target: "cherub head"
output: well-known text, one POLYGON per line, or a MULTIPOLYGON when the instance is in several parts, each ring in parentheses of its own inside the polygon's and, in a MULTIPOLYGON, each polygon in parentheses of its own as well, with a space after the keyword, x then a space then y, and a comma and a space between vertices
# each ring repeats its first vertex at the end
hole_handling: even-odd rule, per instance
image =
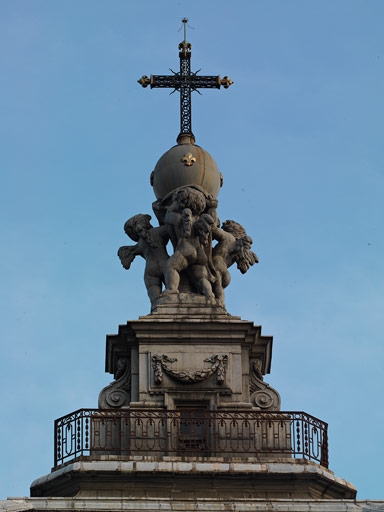
MULTIPOLYGON (((222 225, 222 229, 227 232, 231 234, 236 238, 238 239, 238 238, 246 236, 246 232, 244 228, 240 224, 235 221, 231 220, 226 220, 222 225)), ((251 243, 252 245, 252 240, 251 243)))
POLYGON ((124 228, 125 233, 133 240, 136 242, 138 242, 145 232, 154 227, 150 224, 151 216, 147 214, 137 214, 126 221, 124 228))
POLYGON ((207 246, 209 242, 209 236, 215 226, 215 221, 210 214, 202 214, 198 221, 196 221, 193 227, 195 234, 198 235, 200 243, 204 246, 207 246))
POLYGON ((175 191, 172 197, 172 200, 177 202, 178 211, 182 211, 183 209, 188 208, 192 211, 193 215, 198 215, 202 213, 206 208, 207 204, 206 199, 204 195, 201 191, 191 187, 186 186, 175 191))

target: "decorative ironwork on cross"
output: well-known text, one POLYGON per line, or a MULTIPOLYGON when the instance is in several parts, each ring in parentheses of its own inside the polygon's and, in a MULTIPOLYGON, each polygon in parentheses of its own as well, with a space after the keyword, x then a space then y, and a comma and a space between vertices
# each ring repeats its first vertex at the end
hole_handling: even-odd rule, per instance
POLYGON ((188 19, 183 17, 182 22, 184 26, 184 40, 179 44, 180 72, 175 72, 171 69, 173 75, 152 75, 148 77, 144 74, 138 81, 145 89, 148 85, 152 88, 174 88, 171 94, 176 91, 180 91, 180 133, 177 139, 178 143, 183 134, 194 138, 192 131, 191 106, 191 92, 196 91, 201 94, 198 89, 203 88, 211 89, 214 88, 218 89, 222 86, 226 89, 233 83, 226 75, 223 79, 219 76, 205 76, 196 74, 201 70, 192 73, 190 69, 191 51, 192 45, 186 39, 186 27, 188 19))

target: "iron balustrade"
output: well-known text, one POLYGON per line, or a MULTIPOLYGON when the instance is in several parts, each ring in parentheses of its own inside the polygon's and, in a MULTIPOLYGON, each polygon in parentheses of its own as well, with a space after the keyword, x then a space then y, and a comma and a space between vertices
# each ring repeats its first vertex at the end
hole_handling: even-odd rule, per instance
POLYGON ((54 468, 82 456, 90 456, 96 458, 103 455, 130 456, 155 456, 242 457, 251 457, 257 460, 271 460, 272 456, 279 458, 304 458, 328 468, 328 424, 304 412, 272 412, 246 411, 212 411, 199 409, 157 410, 132 409, 116 410, 92 409, 81 409, 55 421, 55 453, 54 468))

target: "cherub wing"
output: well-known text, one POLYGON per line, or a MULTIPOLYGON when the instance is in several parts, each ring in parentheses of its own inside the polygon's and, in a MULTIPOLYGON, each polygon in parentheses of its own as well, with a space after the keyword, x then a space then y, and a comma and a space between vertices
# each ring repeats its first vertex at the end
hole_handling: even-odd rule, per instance
POLYGON ((125 269, 129 269, 134 259, 137 254, 137 247, 136 245, 134 246, 124 246, 120 247, 117 254, 120 259, 122 265, 125 269))
POLYGON ((255 264, 259 262, 259 260, 256 254, 250 250, 251 245, 252 241, 247 235, 243 237, 239 238, 236 242, 235 258, 234 258, 237 264, 237 268, 241 271, 242 274, 246 273, 249 268, 255 264))

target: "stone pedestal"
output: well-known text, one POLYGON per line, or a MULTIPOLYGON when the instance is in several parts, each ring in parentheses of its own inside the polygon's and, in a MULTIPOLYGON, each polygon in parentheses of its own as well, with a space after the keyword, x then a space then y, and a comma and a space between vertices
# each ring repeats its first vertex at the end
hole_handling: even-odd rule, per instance
POLYGON ((61 419, 56 425, 57 453, 56 465, 50 474, 32 483, 31 497, 74 497, 73 507, 82 502, 85 509, 97 500, 100 507, 128 507, 132 510, 166 509, 171 510, 253 510, 258 502, 270 507, 275 500, 354 500, 357 491, 351 484, 335 476, 327 467, 327 437, 326 424, 304 413, 280 412, 280 396, 263 379, 271 367, 272 337, 262 335, 260 326, 228 314, 218 302, 185 294, 167 295, 156 304, 151 314, 119 326, 118 334, 107 336, 106 357, 106 371, 114 375, 115 380, 100 392, 99 409, 79 411, 61 419))
POLYGON ((272 337, 262 335, 260 326, 230 315, 220 306, 200 297, 188 301, 189 296, 180 294, 179 303, 169 302, 158 305, 151 314, 120 326, 118 334, 107 336, 106 371, 115 375, 115 381, 101 392, 99 403, 100 408, 139 407, 151 407, 171 409, 190 406, 213 410, 224 408, 255 408, 261 410, 279 410, 280 400, 278 393, 263 382, 262 376, 270 372, 272 348, 272 337))

